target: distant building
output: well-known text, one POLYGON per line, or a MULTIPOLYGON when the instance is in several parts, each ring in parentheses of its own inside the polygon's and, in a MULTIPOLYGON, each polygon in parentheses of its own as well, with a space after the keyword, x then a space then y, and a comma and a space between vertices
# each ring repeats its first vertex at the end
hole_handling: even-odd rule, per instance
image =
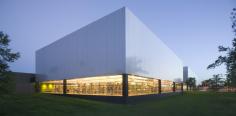
POLYGON ((189 73, 188 68, 189 67, 185 66, 183 68, 183 82, 187 82, 186 81, 188 78, 188 71, 189 73))

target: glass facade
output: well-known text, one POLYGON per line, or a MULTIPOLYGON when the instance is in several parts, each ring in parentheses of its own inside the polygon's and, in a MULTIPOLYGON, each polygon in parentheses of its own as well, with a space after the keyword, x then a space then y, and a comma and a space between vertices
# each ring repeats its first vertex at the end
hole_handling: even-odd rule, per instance
POLYGON ((51 93, 62 94, 63 92, 63 80, 56 80, 54 81, 45 81, 41 83, 40 84, 40 88, 41 92, 46 93, 51 93))
POLYGON ((183 90, 186 91, 187 91, 187 85, 185 84, 183 84, 183 90))
POLYGON ((128 95, 131 96, 141 95, 152 94, 157 94, 158 92, 158 80, 156 79, 146 78, 137 76, 129 75, 128 78, 128 95))
POLYGON ((122 75, 116 75, 114 76, 109 76, 91 77, 85 78, 71 79, 67 80, 67 94, 71 94, 86 95, 93 95, 110 96, 122 96, 122 75))
POLYGON ((169 92, 173 92, 173 81, 165 80, 161 80, 161 92, 165 93, 169 92))
MULTIPOLYGON (((88 77, 84 78, 68 79, 64 81, 66 86, 65 91, 66 94, 84 95, 88 95, 109 96, 122 96, 123 86, 123 79, 122 75, 115 75, 111 76, 104 76, 88 77)), ((173 81, 165 80, 161 80, 161 83, 159 84, 159 79, 148 78, 134 75, 128 75, 128 96, 148 95, 149 94, 159 94, 159 85, 162 85, 161 86, 161 92, 164 93, 173 92, 173 81)), ((45 81, 40 83, 40 88, 41 92, 46 93, 64 94, 63 93, 63 80, 55 80, 53 81, 45 81)), ((181 89, 181 83, 175 83, 175 91, 180 93, 181 89)), ((185 83, 183 86, 183 90, 186 90, 186 86, 185 83)))
POLYGON ((176 92, 180 92, 181 90, 181 83, 175 83, 175 90, 176 92))

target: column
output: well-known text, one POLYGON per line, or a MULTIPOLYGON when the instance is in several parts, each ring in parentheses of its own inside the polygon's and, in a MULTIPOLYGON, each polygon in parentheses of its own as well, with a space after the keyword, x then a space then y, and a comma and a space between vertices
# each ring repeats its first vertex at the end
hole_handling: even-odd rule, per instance
POLYGON ((38 93, 40 92, 40 84, 37 80, 35 83, 35 92, 38 93))
POLYGON ((67 93, 67 80, 65 79, 63 79, 63 94, 66 95, 67 93))
POLYGON ((181 92, 183 96, 183 83, 181 83, 181 92))
POLYGON ((173 92, 177 91, 176 90, 176 86, 174 81, 173 83, 173 92))
POLYGON ((161 81, 162 80, 158 79, 158 93, 161 94, 161 81))
POLYGON ((122 94, 124 102, 123 100, 123 102, 126 103, 127 103, 128 93, 128 74, 122 74, 122 94))

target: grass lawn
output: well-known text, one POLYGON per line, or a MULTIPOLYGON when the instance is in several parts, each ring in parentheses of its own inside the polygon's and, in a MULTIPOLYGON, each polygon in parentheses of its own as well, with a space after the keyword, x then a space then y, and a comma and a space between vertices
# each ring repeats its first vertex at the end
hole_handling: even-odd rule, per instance
POLYGON ((127 105, 107 103, 89 100, 85 100, 77 98, 59 96, 43 94, 23 95, 0 95, 0 116, 88 116, 86 115, 93 116, 145 116, 149 115, 164 116, 236 116, 236 93, 219 93, 197 92, 187 93, 184 96, 178 95, 164 98, 160 100, 147 101, 133 105, 127 105))

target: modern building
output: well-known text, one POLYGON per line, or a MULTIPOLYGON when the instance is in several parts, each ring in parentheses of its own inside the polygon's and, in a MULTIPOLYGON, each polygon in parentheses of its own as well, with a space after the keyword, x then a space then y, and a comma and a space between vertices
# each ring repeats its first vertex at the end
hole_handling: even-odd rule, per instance
POLYGON ((129 10, 124 7, 96 21, 87 25, 80 29, 75 31, 56 41, 36 51, 36 70, 37 78, 40 83, 41 92, 48 93, 97 96, 121 96, 125 97, 165 93, 176 92, 181 91, 183 88, 182 84, 173 82, 174 78, 183 78, 183 66, 181 60, 144 24, 129 10))
POLYGON ((183 68, 183 82, 186 82, 188 79, 188 68, 189 67, 185 66, 183 68))
POLYGON ((187 81, 190 77, 193 78, 197 79, 198 76, 196 74, 190 67, 186 66, 184 66, 183 69, 183 82, 186 83, 186 79, 187 81))

